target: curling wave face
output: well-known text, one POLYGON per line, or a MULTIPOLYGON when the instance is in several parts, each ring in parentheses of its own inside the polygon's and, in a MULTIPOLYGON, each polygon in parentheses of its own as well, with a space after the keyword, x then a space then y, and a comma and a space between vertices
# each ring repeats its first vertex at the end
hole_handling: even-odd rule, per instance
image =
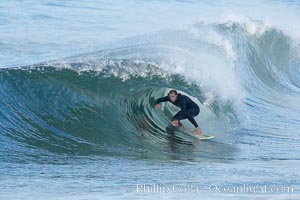
MULTIPOLYGON (((174 158, 189 159, 247 159, 249 155, 237 153, 241 147, 255 152, 255 159, 266 158, 281 159, 286 158, 286 152, 291 152, 299 139, 299 112, 297 111, 299 103, 299 56, 291 38, 278 29, 269 27, 259 22, 244 23, 229 22, 216 24, 196 24, 188 30, 171 30, 142 35, 107 45, 102 51, 34 65, 1 70, 0 112, 1 150, 4 160, 19 160, 22 154, 26 160, 43 155, 98 155, 154 157, 164 159, 174 158), (167 103, 159 110, 153 108, 154 100, 163 95, 171 88, 176 89, 194 99, 200 107, 202 113, 196 118, 204 131, 216 135, 216 140, 206 143, 196 142, 186 136, 170 132, 166 128, 172 115, 178 110, 167 103), (270 146, 270 139, 277 144, 270 146), (272 155, 264 154, 266 150, 272 155)), ((299 159, 298 153, 288 153, 288 159, 299 159)))

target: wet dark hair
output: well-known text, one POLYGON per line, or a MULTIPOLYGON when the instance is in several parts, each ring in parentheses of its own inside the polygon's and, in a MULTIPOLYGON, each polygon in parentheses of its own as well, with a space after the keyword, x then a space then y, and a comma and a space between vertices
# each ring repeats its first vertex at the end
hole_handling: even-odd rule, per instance
POLYGON ((171 90, 168 92, 168 96, 169 95, 173 93, 176 95, 177 95, 177 91, 175 90, 171 90))

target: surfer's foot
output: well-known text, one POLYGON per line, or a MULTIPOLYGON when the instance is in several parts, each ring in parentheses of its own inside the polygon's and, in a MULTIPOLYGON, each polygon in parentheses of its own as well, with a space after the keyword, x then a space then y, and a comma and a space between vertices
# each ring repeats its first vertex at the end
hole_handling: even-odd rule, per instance
POLYGON ((194 131, 194 134, 199 134, 200 135, 201 134, 201 130, 198 126, 194 131))
POLYGON ((180 121, 177 120, 173 120, 175 121, 172 121, 173 126, 179 127, 178 126, 178 122, 180 121))

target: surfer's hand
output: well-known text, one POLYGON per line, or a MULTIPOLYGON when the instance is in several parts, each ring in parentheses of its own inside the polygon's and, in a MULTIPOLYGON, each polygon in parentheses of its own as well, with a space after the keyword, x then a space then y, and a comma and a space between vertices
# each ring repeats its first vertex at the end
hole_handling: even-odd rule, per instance
POLYGON ((178 122, 180 121, 177 120, 173 120, 172 122, 173 126, 177 126, 176 127, 178 126, 178 122))
POLYGON ((156 108, 160 108, 160 104, 156 104, 155 106, 156 108))

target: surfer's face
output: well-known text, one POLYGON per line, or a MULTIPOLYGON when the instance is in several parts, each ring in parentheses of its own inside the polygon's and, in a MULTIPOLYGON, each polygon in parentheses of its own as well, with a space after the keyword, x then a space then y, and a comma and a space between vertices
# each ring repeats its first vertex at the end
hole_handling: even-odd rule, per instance
POLYGON ((171 102, 175 102, 177 98, 177 95, 175 93, 171 93, 170 95, 169 93, 169 98, 171 102))

